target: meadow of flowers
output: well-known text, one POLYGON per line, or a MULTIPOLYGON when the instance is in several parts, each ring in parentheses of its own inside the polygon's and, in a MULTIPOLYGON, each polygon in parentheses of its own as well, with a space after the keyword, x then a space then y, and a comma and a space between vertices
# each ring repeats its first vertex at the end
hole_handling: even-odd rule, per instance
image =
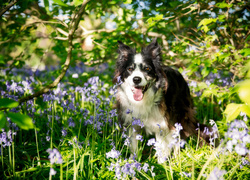
MULTIPOLYGON (((117 113, 115 107, 116 85, 111 84, 111 76, 105 69, 100 76, 92 72, 95 70, 84 67, 70 68, 64 79, 57 88, 42 96, 20 104, 16 107, 2 110, 0 115, 1 123, 6 116, 7 122, 0 132, 0 168, 0 179, 130 179, 134 178, 141 179, 205 179, 213 180, 218 179, 248 179, 250 175, 250 147, 249 118, 243 112, 235 119, 228 122, 222 114, 226 104, 236 99, 230 100, 230 89, 232 85, 230 81, 230 74, 224 74, 220 72, 216 74, 210 74, 203 82, 189 80, 189 84, 194 100, 199 121, 211 125, 214 132, 218 132, 218 136, 210 139, 210 143, 199 148, 199 142, 195 137, 191 137, 185 141, 181 140, 179 134, 182 128, 180 124, 176 124, 176 133, 174 133, 174 141, 169 146, 181 147, 178 153, 164 159, 162 164, 157 164, 157 158, 161 158, 156 141, 153 137, 146 137, 142 134, 137 137, 139 149, 139 154, 130 155, 129 148, 129 138, 125 129, 120 126, 117 121, 117 113), (24 126, 11 122, 20 114, 30 117, 34 125, 24 126), (214 147, 215 142, 219 142, 218 147, 214 147), (81 76, 85 72, 88 76, 81 76)), ((7 77, 6 72, 1 72, 5 79, 1 79, 1 102, 6 102, 6 98, 17 101, 21 97, 35 92, 40 83, 53 79, 53 75, 48 71, 33 71, 26 69, 21 71, 14 70, 14 76, 7 77)), ((144 126, 140 119, 134 119, 134 124, 144 126)), ((5 107, 3 103, 0 107, 5 107)))

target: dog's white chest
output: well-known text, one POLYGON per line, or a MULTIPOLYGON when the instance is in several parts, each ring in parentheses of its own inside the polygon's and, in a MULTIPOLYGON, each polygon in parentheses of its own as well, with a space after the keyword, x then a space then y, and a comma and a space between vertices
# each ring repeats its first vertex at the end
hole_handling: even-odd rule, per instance
POLYGON ((159 107, 157 106, 151 106, 147 107, 143 106, 145 107, 130 107, 132 112, 128 114, 123 114, 123 115, 125 122, 126 125, 132 124, 133 120, 133 118, 140 119, 141 122, 143 123, 146 133, 151 135, 154 134, 158 133, 163 130, 164 132, 168 131, 168 127, 167 122, 165 118, 160 111, 159 107))

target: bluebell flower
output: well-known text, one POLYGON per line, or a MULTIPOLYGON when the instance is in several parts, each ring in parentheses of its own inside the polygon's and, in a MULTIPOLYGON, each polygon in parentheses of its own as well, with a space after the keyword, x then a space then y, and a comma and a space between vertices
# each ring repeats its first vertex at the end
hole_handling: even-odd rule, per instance
POLYGON ((238 143, 235 147, 235 149, 236 153, 242 156, 246 155, 248 153, 248 149, 247 149, 245 144, 241 143, 239 145, 238 143))
POLYGON ((189 86, 196 88, 197 86, 197 82, 195 81, 191 81, 189 84, 189 86))
POLYGON ((50 136, 46 136, 46 141, 50 141, 50 136))
POLYGON ((116 159, 121 155, 120 151, 116 150, 114 149, 115 148, 111 149, 111 151, 106 153, 106 158, 111 158, 116 159))
POLYGON ((247 148, 250 142, 250 138, 249 131, 247 127, 247 126, 243 120, 236 120, 232 122, 231 123, 226 134, 226 138, 227 136, 228 140, 226 144, 226 149, 230 151, 231 153, 234 149, 236 153, 243 156, 250 152, 250 150, 247 148))
POLYGON ((142 168, 144 172, 146 172, 147 173, 149 166, 147 163, 145 163, 142 168))
POLYGON ((118 116, 117 115, 117 110, 116 109, 112 109, 109 113, 111 118, 114 117, 118 116))
POLYGON ((125 147, 126 146, 129 146, 130 145, 130 141, 129 138, 126 138, 124 142, 125 147))
POLYGON ((224 179, 223 177, 224 173, 225 175, 227 171, 225 170, 221 170, 217 167, 214 168, 214 169, 210 174, 208 178, 208 180, 223 180, 224 179))
POLYGON ((240 169, 241 167, 241 170, 244 166, 249 165, 250 165, 250 161, 244 157, 241 159, 240 169))
POLYGON ((129 114, 133 112, 129 109, 127 109, 126 112, 126 114, 129 114))
MULTIPOLYGON (((130 161, 125 160, 125 164, 124 165, 124 160, 122 163, 120 159, 114 164, 113 162, 109 167, 107 167, 109 171, 114 171, 115 173, 115 178, 120 179, 125 179, 129 177, 127 176, 134 177, 136 174, 136 170, 139 171, 143 170, 142 169, 141 163, 140 163, 135 160, 128 160, 130 161)), ((144 170, 146 171, 148 167, 147 168, 147 164, 145 165, 144 166, 144 170)))
POLYGON ((75 127, 75 123, 72 118, 71 116, 68 120, 68 123, 69 127, 75 127))
POLYGON ((183 148, 186 142, 182 139, 180 137, 180 132, 183 128, 180 123, 175 123, 175 129, 172 135, 173 138, 170 142, 168 146, 169 146, 169 148, 177 147, 181 147, 183 148))
POLYGON ((191 173, 183 172, 182 172, 179 174, 183 177, 191 178, 191 173))
POLYGON ((50 175, 52 175, 52 176, 56 174, 57 172, 52 168, 50 168, 50 175))
POLYGON ((151 166, 151 173, 154 178, 155 174, 153 171, 154 169, 154 166, 151 166))
POLYGON ((183 128, 181 124, 179 123, 175 123, 175 125, 174 125, 177 132, 179 133, 183 128))
POLYGON ((16 132, 12 133, 12 131, 10 130, 7 132, 4 131, 4 129, 2 129, 2 133, 0 135, 0 145, 1 143, 3 147, 10 146, 11 146, 13 139, 12 140, 12 135, 16 135, 16 132))
POLYGON ((143 136, 139 134, 136 135, 136 140, 140 140, 142 143, 143 139, 143 136))
POLYGON ((53 164, 62 164, 63 162, 63 161, 62 157, 60 153, 56 148, 52 149, 48 148, 50 149, 45 150, 49 153, 49 157, 48 158, 50 159, 50 163, 53 164))
POLYGON ((142 129, 144 126, 143 122, 139 119, 137 119, 133 117, 132 126, 137 125, 141 127, 142 129))
POLYGON ((148 146, 150 146, 155 145, 156 141, 155 138, 152 138, 148 140, 147 145, 148 146))
POLYGON ((62 136, 65 137, 67 134, 67 130, 63 128, 61 131, 62 132, 62 136))

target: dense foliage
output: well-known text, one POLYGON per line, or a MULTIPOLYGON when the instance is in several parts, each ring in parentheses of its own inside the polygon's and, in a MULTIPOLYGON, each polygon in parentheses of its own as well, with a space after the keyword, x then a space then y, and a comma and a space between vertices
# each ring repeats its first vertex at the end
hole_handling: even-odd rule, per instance
MULTIPOLYGON (((0 2, 0 89, 1 93, 0 100, 0 179, 25 179, 29 178, 50 179, 129 179, 133 177, 140 179, 246 179, 250 176, 250 136, 249 132, 250 102, 250 32, 249 28, 250 8, 250 1, 186 1, 128 0, 124 1, 110 0, 84 1, 76 0, 19 0, 6 0, 0 2), (179 132, 182 128, 177 126, 176 141, 171 145, 184 146, 177 155, 172 155, 164 164, 158 164, 156 159, 157 151, 155 139, 138 135, 139 155, 129 158, 129 138, 126 133, 126 129, 122 129, 117 122, 117 113, 115 109, 115 95, 117 85, 112 83, 117 54, 117 41, 119 40, 134 47, 138 50, 149 43, 153 38, 157 38, 162 47, 163 63, 178 69, 188 82, 194 101, 197 119, 202 123, 211 124, 214 131, 219 131, 218 140, 220 144, 216 149, 213 145, 216 139, 211 139, 211 143, 199 148, 197 139, 192 137, 185 142, 179 142, 179 132)), ((136 119, 134 123, 144 124, 136 119)))

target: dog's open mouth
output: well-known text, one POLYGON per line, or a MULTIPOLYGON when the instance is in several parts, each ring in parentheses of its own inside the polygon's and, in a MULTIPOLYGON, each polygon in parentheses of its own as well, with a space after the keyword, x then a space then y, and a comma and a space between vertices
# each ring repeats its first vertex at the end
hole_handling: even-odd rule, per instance
POLYGON ((141 101, 143 98, 144 92, 147 90, 148 86, 148 85, 144 86, 140 86, 132 87, 132 89, 131 89, 133 93, 133 97, 135 101, 141 101))

